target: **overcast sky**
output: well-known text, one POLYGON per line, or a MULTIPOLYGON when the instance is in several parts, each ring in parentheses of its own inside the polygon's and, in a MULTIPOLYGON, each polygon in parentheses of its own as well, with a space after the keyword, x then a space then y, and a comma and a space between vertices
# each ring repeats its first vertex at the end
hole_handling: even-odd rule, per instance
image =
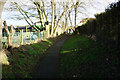
MULTIPOLYGON (((87 4, 85 8, 86 9, 79 8, 78 11, 82 11, 82 12, 87 14, 87 15, 79 13, 78 15, 77 13, 77 23, 79 23, 81 19, 82 21, 83 18, 90 17, 94 17, 94 14, 102 12, 104 12, 105 8, 111 3, 119 0, 90 0, 92 1, 91 4, 87 4)), ((19 25, 23 26, 24 25, 28 25, 25 20, 20 20, 12 19, 11 16, 18 14, 16 15, 20 15, 21 14, 17 11, 9 11, 3 10, 2 17, 3 22, 5 20, 6 20, 8 25, 12 25, 11 24, 15 26, 19 25)), ((30 2, 29 4, 29 0, 14 0, 12 1, 16 1, 20 3, 21 3, 21 1, 26 3, 28 5, 32 6, 30 2)), ((6 4, 5 3, 5 7, 9 7, 9 2, 11 1, 8 0, 6 4)), ((74 22, 74 16, 71 16, 71 17, 73 21, 71 22, 74 22)), ((59 0, 62 1, 66 1, 64 0, 59 0)), ((38 20, 34 20, 34 22, 36 21, 38 20)), ((74 13, 71 14, 74 15, 74 13)), ((87 0, 83 0, 85 1, 87 0)), ((74 24, 73 25, 74 27, 74 24)))

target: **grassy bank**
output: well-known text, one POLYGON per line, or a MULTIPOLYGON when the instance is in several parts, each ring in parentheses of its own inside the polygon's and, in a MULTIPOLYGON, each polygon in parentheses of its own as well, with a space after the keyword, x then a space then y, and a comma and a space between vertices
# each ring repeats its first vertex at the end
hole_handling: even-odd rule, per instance
POLYGON ((80 78, 115 78, 120 77, 119 69, 118 64, 119 66, 119 63, 117 55, 115 55, 115 53, 116 49, 112 49, 108 50, 104 47, 98 44, 98 43, 91 40, 82 36, 78 35, 74 35, 66 41, 61 50, 60 69, 60 77, 65 78, 79 77, 80 78))
POLYGON ((30 78, 32 77, 28 75, 33 72, 33 71, 36 67, 38 63, 42 58, 42 56, 43 58, 45 54, 44 53, 49 47, 61 38, 62 38, 63 34, 62 36, 58 36, 57 38, 53 38, 45 40, 46 41, 41 41, 37 43, 29 45, 20 46, 19 48, 15 48, 12 50, 12 54, 9 54, 8 56, 8 60, 10 63, 10 65, 3 65, 2 68, 2 77, 5 78, 30 78))

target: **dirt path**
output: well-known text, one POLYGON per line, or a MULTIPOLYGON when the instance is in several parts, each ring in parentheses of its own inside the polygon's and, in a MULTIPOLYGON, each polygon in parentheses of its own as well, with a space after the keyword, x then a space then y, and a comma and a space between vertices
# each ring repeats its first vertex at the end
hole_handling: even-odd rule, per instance
POLYGON ((39 64, 38 68, 34 73, 33 75, 32 73, 32 78, 55 78, 59 75, 57 75, 58 71, 59 59, 59 53, 62 46, 68 37, 69 36, 65 36, 58 41, 50 48, 47 50, 45 54, 46 54, 39 64))

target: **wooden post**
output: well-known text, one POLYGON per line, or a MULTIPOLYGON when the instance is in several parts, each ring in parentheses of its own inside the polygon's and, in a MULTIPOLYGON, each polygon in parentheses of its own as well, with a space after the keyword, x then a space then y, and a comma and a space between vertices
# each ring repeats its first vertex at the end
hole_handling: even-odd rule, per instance
POLYGON ((19 26, 17 26, 17 32, 21 31, 19 30, 19 26))
POLYGON ((23 45, 23 30, 19 31, 21 32, 21 43, 19 44, 23 45))
POLYGON ((27 31, 27 25, 26 27, 26 33, 27 31))

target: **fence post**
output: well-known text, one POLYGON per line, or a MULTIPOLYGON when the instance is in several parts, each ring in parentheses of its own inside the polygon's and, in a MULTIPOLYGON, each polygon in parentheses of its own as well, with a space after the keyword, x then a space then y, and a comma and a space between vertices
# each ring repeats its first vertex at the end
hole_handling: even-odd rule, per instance
POLYGON ((17 32, 21 31, 19 30, 19 26, 17 26, 17 32))
POLYGON ((23 30, 19 31, 21 32, 21 43, 19 44, 23 45, 23 30))
POLYGON ((27 31, 27 25, 26 27, 26 33, 27 31))

